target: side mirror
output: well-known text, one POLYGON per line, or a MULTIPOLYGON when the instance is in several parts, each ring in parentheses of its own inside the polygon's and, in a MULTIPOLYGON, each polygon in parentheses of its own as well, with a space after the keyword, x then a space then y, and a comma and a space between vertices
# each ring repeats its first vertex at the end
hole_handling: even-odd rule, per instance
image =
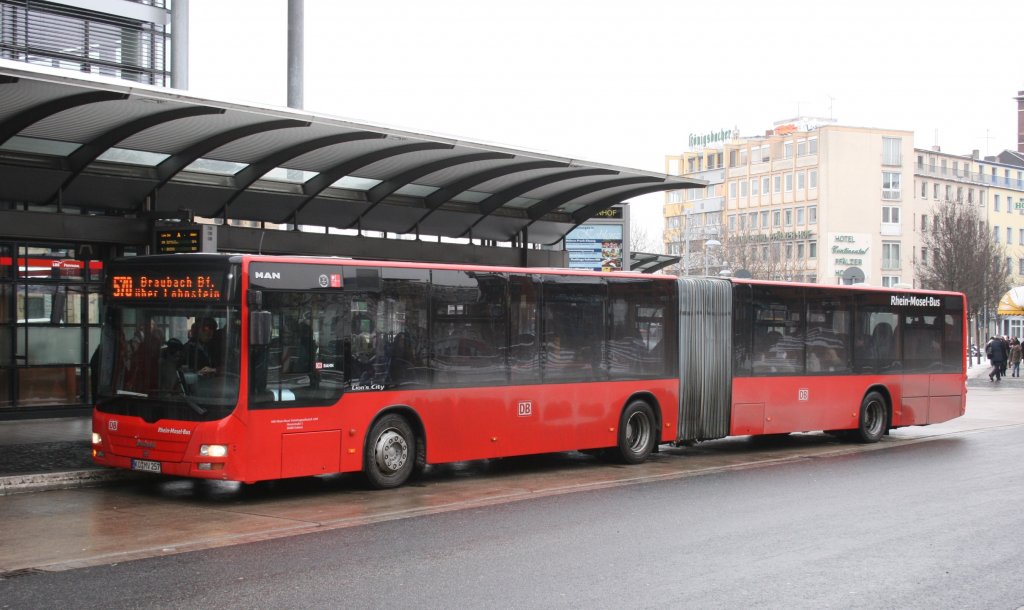
POLYGON ((272 322, 272 312, 260 310, 250 312, 249 337, 250 346, 264 346, 269 344, 271 338, 272 322))

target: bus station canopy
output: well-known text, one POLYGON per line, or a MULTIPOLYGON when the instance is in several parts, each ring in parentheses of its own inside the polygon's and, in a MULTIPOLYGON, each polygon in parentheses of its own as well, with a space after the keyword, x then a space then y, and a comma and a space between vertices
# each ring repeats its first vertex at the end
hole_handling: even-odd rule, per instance
POLYGON ((997 315, 1008 316, 1024 316, 1024 286, 1012 288, 1000 298, 997 309, 997 315))
POLYGON ((425 235, 554 244, 575 227, 607 208, 642 194, 704 186, 704 181, 595 163, 373 125, 291 109, 264 107, 193 97, 186 92, 102 79, 0 60, 0 199, 22 203, 31 209, 72 209, 105 215, 171 214, 184 208, 201 217, 425 235))

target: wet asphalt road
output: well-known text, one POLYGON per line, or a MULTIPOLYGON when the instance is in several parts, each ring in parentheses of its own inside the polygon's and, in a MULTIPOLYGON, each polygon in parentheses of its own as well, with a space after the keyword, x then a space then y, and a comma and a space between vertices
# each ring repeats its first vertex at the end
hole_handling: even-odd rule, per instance
POLYGON ((396 607, 649 608, 671 606, 711 608, 763 607, 784 608, 1018 608, 1024 601, 1024 426, 1011 426, 961 434, 855 454, 817 457, 682 478, 559 495, 118 564, 57 572, 30 573, 0 581, 0 608, 143 608, 396 607))

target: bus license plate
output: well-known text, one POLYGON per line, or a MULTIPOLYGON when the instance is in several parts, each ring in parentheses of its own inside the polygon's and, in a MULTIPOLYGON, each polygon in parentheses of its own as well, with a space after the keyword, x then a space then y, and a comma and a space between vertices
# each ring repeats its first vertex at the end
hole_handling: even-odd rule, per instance
POLYGON ((161 463, 156 461, 133 459, 131 461, 131 469, 134 470, 155 473, 161 473, 161 463))

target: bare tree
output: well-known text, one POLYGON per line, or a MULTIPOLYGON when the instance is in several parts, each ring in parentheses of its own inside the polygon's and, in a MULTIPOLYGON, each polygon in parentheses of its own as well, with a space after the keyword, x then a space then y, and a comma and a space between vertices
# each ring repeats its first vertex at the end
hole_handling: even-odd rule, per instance
POLYGON ((761 232, 746 227, 722 232, 722 254, 733 270, 746 269, 754 279, 788 280, 800 277, 807 273, 806 260, 794 255, 795 242, 810 238, 810 232, 761 232))
POLYGON ((923 288, 963 292, 967 296, 969 313, 976 320, 986 312, 995 310, 1000 298, 1010 287, 1010 272, 1005 260, 1005 249, 995 239, 977 207, 969 204, 946 201, 940 203, 933 208, 932 225, 925 233, 923 243, 928 252, 927 257, 922 256, 916 264, 917 274, 923 288))
POLYGON ((661 252, 663 248, 660 239, 651 236, 647 226, 638 221, 635 216, 633 220, 630 224, 630 248, 631 252, 639 252, 655 254, 661 252))

